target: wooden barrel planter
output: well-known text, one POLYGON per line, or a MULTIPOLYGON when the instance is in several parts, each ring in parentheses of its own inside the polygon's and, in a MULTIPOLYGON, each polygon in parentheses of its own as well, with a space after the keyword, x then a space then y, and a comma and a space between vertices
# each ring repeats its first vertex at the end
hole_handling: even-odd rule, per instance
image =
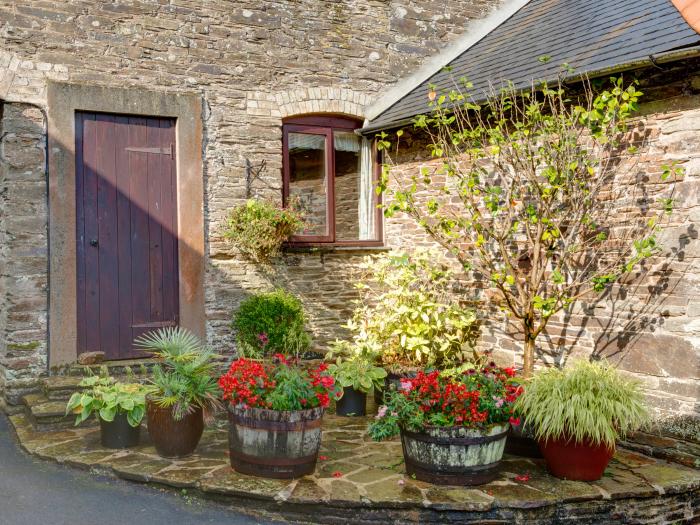
POLYGON ((429 427, 425 432, 417 433, 401 429, 401 439, 407 474, 419 480, 442 485, 477 485, 490 482, 497 476, 499 463, 502 458, 509 425, 496 425, 488 433, 461 427, 429 427))
POLYGON ((176 458, 189 456, 195 451, 204 430, 203 411, 199 407, 179 420, 175 420, 172 413, 172 408, 162 408, 150 400, 147 400, 147 424, 149 434, 159 455, 168 458, 176 458))
POLYGON ((229 407, 229 445, 231 466, 239 473, 269 478, 290 479, 304 476, 314 472, 321 441, 321 423, 324 409, 320 407, 312 409, 293 411, 278 411, 254 408, 229 407))

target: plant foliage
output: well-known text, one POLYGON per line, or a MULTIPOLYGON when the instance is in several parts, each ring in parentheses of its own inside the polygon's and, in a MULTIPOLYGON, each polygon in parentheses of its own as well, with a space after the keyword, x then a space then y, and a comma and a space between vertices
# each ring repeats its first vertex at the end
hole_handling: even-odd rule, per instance
POLYGON ((219 385, 223 393, 223 398, 233 406, 247 408, 261 408, 281 411, 300 410, 321 407, 325 408, 329 406, 331 397, 338 399, 341 391, 328 371, 328 365, 324 363, 314 368, 303 366, 298 359, 289 359, 281 354, 276 354, 271 361, 258 361, 241 358, 234 361, 227 372, 219 380, 219 385))
POLYGON ((304 226, 303 214, 291 207, 282 208, 268 201, 251 199, 244 204, 234 207, 231 211, 228 218, 224 237, 232 241, 239 249, 244 254, 256 262, 267 263, 273 258, 279 255, 283 243, 304 226))
POLYGON ((150 391, 149 387, 136 383, 116 383, 113 377, 90 376, 80 381, 79 386, 85 390, 73 393, 67 404, 66 414, 71 413, 76 415, 75 426, 86 420, 94 413, 101 419, 108 422, 112 422, 117 414, 125 414, 130 427, 138 427, 145 413, 145 396, 150 391))
POLYGON ((219 393, 215 378, 217 355, 203 346, 201 342, 194 334, 180 327, 162 329, 146 334, 135 341, 136 346, 152 352, 155 357, 162 359, 162 363, 154 366, 150 382, 154 388, 149 395, 150 399, 163 408, 172 408, 173 419, 178 420, 201 407, 207 415, 213 412, 219 405, 218 399, 219 393))
POLYGON ((373 389, 382 389, 384 385, 384 380, 387 376, 387 372, 382 368, 376 366, 371 362, 361 358, 345 359, 338 357, 335 362, 330 364, 328 370, 342 388, 350 388, 362 392, 367 393, 373 389))
POLYGON ((529 377, 534 367, 535 341, 553 316, 584 296, 605 291, 659 251, 656 239, 659 222, 672 205, 673 183, 682 175, 682 166, 660 166, 660 187, 648 190, 633 170, 641 139, 632 133, 632 118, 642 94, 634 84, 624 85, 622 79, 611 79, 611 87, 595 94, 585 81, 581 93, 568 92, 561 86, 537 85, 531 91, 519 92, 512 85, 482 101, 469 95, 471 84, 462 78, 451 90, 440 93, 433 86, 429 96, 431 113, 415 118, 413 134, 427 137, 432 162, 409 174, 392 168, 392 155, 398 154, 403 130, 396 133, 395 149, 386 133, 379 134, 378 143, 386 158, 378 191, 389 191, 385 212, 388 217, 400 211, 415 219, 430 237, 458 259, 465 269, 483 277, 500 295, 500 306, 521 325, 524 337, 524 374, 529 377), (661 195, 657 202, 651 195, 661 195))
POLYGON ((579 443, 588 441, 595 445, 605 444, 614 449, 616 440, 646 423, 649 419, 639 382, 625 378, 612 366, 604 362, 590 362, 582 360, 564 369, 551 368, 538 372, 524 385, 525 391, 516 404, 516 410, 523 415, 538 439, 569 439, 579 443))
POLYGON ((499 424, 508 424, 513 418, 514 404, 522 389, 514 379, 515 373, 512 368, 499 368, 492 361, 483 368, 471 369, 454 376, 446 376, 437 371, 419 371, 415 378, 402 378, 398 390, 394 385, 384 396, 385 405, 379 408, 377 419, 369 426, 369 436, 378 441, 389 438, 399 433, 401 428, 420 433, 430 426, 449 427, 459 426, 484 430, 499 424))
POLYGON ((302 303, 296 296, 282 289, 278 289, 271 292, 255 294, 243 301, 234 316, 232 327, 236 330, 239 350, 243 356, 258 358, 271 355, 276 353, 291 354, 299 354, 308 349, 311 343, 311 338, 306 329, 306 317, 302 303))
POLYGON ((398 370, 428 366, 447 368, 475 358, 474 343, 478 334, 476 313, 459 302, 452 290, 455 279, 446 265, 437 262, 435 254, 427 253, 413 254, 393 252, 389 254, 367 258, 362 265, 362 275, 357 287, 361 295, 351 319, 346 325, 352 334, 352 354, 374 360, 389 370, 398 370))

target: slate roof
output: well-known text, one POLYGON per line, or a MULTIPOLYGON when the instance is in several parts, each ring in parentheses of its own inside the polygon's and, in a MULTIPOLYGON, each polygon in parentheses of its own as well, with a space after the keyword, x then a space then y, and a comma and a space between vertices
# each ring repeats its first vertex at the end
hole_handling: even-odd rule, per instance
POLYGON ((429 84, 435 84, 438 88, 449 88, 455 80, 464 76, 474 84, 473 93, 484 92, 506 80, 510 80, 518 87, 529 86, 533 80, 556 79, 562 72, 561 65, 566 62, 576 69, 575 74, 592 73, 625 64, 674 49, 700 44, 700 36, 686 21, 670 0, 532 0, 508 19, 449 63, 453 70, 449 74, 442 69, 394 103, 365 126, 366 130, 388 128, 427 111, 429 84), (551 57, 545 64, 537 59, 544 55, 551 57))

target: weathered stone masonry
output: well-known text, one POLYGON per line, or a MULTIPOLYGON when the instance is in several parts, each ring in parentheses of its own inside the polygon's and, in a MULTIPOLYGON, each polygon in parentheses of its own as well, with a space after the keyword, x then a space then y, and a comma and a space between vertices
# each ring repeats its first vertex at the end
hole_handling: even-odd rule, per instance
MULTIPOLYGON (((494 0, 460 0, 437 5, 429 0, 275 1, 241 2, 177 0, 60 2, 28 0, 0 4, 0 100, 5 101, 6 115, 16 103, 37 105, 32 111, 46 110, 46 84, 51 81, 201 94, 205 101, 203 157, 204 161, 207 276, 205 289, 208 339, 224 350, 233 346, 228 319, 239 301, 253 291, 277 285, 288 286, 304 299, 320 341, 333 337, 355 294, 349 282, 351 269, 366 251, 302 252, 291 254, 273 269, 260 270, 241 260, 219 235, 228 209, 246 198, 245 163, 257 167, 265 160, 266 168, 250 189, 253 196, 279 198, 281 181, 281 119, 285 116, 317 112, 344 114, 362 118, 365 107, 387 87, 412 70, 461 32, 469 20, 483 17, 501 2, 494 0)), ((32 378, 46 371, 46 264, 42 272, 32 273, 31 282, 18 279, 16 296, 3 289, 0 327, 7 332, 15 307, 4 296, 19 298, 31 314, 12 337, 3 335, 0 375, 14 386, 8 402, 16 405, 20 390, 32 389, 32 378), (28 345, 20 356, 7 345, 15 340, 28 345), (20 285, 31 289, 20 292, 20 285)), ((38 250, 46 250, 46 208, 35 209, 30 192, 11 204, 4 195, 2 208, 25 211, 34 223, 28 227, 38 250)), ((23 257, 16 244, 2 243, 4 268, 23 257)), ((0 231, 11 230, 13 218, 4 212, 0 231)), ((36 188, 38 201, 46 204, 45 179, 42 173, 42 191, 36 188)))
MULTIPOLYGON (((550 362, 593 355, 605 356, 645 384, 650 402, 661 415, 682 413, 700 415, 700 291, 698 222, 700 217, 700 61, 695 59, 660 69, 650 69, 625 73, 626 80, 638 79, 643 93, 641 109, 636 125, 637 135, 646 137, 636 165, 616 181, 616 218, 621 228, 627 219, 637 214, 643 196, 637 181, 644 183, 652 206, 661 189, 668 184, 661 181, 662 166, 677 160, 686 172, 683 181, 676 183, 674 209, 658 238, 663 248, 661 255, 649 261, 643 274, 602 298, 590 298, 575 305, 570 315, 554 317, 538 341, 542 359, 550 362)), ((522 338, 516 325, 510 325, 503 314, 494 308, 486 317, 480 346, 493 351, 505 363, 521 363, 522 338)), ((405 146, 400 151, 395 170, 399 178, 418 173, 421 168, 432 166, 424 139, 404 135, 405 146)), ((399 216, 386 224, 386 240, 392 247, 433 245, 413 219, 399 216)), ((480 294, 476 286, 473 293, 489 304, 488 294, 480 294)))
POLYGON ((34 388, 37 376, 46 375, 47 355, 47 286, 48 282, 47 253, 47 217, 45 151, 45 121, 43 112, 35 106, 17 103, 5 103, 0 108, 0 409, 6 399, 9 405, 18 405, 21 395, 34 388))
MULTIPOLYGON (((437 4, 428 0, 353 0, 349 1, 289 0, 239 2, 179 0, 56 2, 20 0, 0 4, 0 100, 4 101, 0 169, 0 384, 10 405, 17 405, 21 394, 34 388, 38 375, 47 373, 46 137, 44 116, 47 82, 195 93, 204 97, 203 148, 205 187, 204 203, 207 270, 205 289, 208 340, 223 352, 234 347, 229 325, 231 312, 249 293, 278 285, 299 294, 307 306, 319 344, 335 337, 351 306, 353 268, 369 250, 307 250, 288 253, 273 268, 257 268, 241 259, 220 234, 228 210, 249 196, 280 198, 281 177, 281 121, 286 116, 321 112, 363 117, 365 108, 392 84, 461 33, 468 19, 480 18, 500 3, 496 0, 458 0, 437 4), (265 160, 265 170, 246 188, 246 164, 258 168, 265 160)), ((697 272, 697 241, 700 114, 700 84, 695 63, 689 62, 686 69, 645 72, 645 125, 650 131, 651 146, 639 171, 654 177, 663 162, 681 159, 687 173, 665 245, 683 248, 667 268, 654 268, 624 311, 648 310, 648 292, 660 290, 665 300, 639 324, 622 321, 614 326, 626 327, 611 344, 624 343, 622 366, 650 386, 652 402, 664 412, 698 413, 700 366, 700 279, 697 272)), ((566 346, 575 355, 589 355, 600 341, 611 307, 602 304, 581 330, 563 332, 563 326, 553 324, 550 342, 556 347, 566 346)), ((413 222, 400 218, 387 222, 384 235, 389 246, 430 246, 413 222)), ((496 327, 485 331, 482 346, 498 349, 503 360, 517 361, 518 343, 507 330, 496 327)), ((410 169, 425 161, 416 150, 403 159, 403 169, 410 169)), ((568 326, 581 327, 590 312, 577 311, 568 326)))

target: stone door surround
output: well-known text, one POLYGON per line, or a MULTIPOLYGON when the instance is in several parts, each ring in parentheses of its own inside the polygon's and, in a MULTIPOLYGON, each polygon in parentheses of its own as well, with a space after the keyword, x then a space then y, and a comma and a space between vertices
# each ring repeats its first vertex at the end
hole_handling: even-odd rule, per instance
POLYGON ((204 297, 204 240, 202 142, 202 98, 197 94, 157 92, 136 88, 118 88, 102 86, 88 86, 66 83, 50 82, 47 89, 49 209, 49 367, 75 362, 77 355, 77 316, 75 120, 75 111, 84 111, 176 118, 177 223, 178 233, 180 325, 203 337, 205 330, 204 297))

